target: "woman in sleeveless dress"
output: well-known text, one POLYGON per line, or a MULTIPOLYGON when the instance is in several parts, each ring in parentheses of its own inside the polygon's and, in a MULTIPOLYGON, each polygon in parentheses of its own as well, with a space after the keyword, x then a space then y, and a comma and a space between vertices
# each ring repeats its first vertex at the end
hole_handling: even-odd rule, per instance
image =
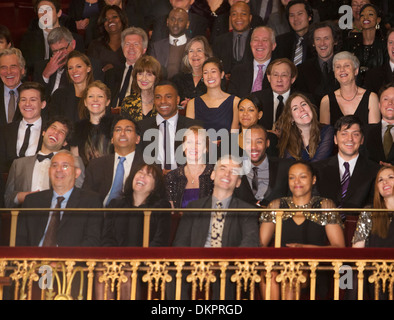
POLYGON ((341 117, 345 115, 357 115, 365 125, 379 122, 381 117, 379 107, 379 102, 376 94, 358 86, 356 82, 356 78, 359 72, 360 63, 356 56, 351 53, 346 51, 342 51, 334 56, 333 61, 334 74, 336 79, 340 84, 340 88, 323 97, 320 106, 320 122, 324 124, 330 124, 334 126, 336 121, 341 117))

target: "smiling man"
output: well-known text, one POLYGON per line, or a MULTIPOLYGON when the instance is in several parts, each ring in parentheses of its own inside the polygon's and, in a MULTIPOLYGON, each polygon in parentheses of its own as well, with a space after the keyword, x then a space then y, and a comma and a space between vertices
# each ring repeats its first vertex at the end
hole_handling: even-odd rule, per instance
POLYGON ((111 142, 114 147, 114 153, 97 158, 90 161, 86 169, 86 174, 83 186, 84 189, 88 189, 100 194, 101 200, 105 206, 114 198, 119 197, 122 193, 124 184, 132 169, 139 165, 142 161, 142 152, 136 152, 137 145, 140 143, 140 135, 139 130, 135 122, 126 116, 120 116, 114 120, 112 128, 112 137, 111 142))
MULTIPOLYGON (((43 133, 42 146, 39 152, 36 155, 15 159, 12 164, 8 176, 6 185, 5 200, 6 207, 14 207, 22 205, 25 198, 28 194, 48 189, 50 189, 48 171, 51 158, 60 150, 67 145, 71 135, 72 127, 72 123, 66 118, 58 116, 49 120, 43 133)), ((79 158, 81 173, 77 179, 76 186, 81 187, 83 182, 84 174, 84 167, 81 159, 79 158)))
MULTIPOLYGON (((337 206, 344 208, 362 208, 372 203, 374 184, 379 165, 360 154, 359 150, 364 141, 364 136, 363 125, 357 116, 349 115, 341 118, 337 121, 334 128, 335 130, 334 141, 338 148, 338 154, 324 160, 314 163, 316 170, 317 181, 316 186, 320 195, 333 200, 337 206)), ((344 214, 353 214, 349 212, 344 214)))

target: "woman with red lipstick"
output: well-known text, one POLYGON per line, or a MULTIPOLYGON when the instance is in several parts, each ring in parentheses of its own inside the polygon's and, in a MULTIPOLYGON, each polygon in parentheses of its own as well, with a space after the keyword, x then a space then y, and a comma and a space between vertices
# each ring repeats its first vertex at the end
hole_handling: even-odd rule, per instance
MULTIPOLYGON (((333 247, 345 247, 345 242, 343 230, 343 224, 338 212, 286 211, 283 215, 282 219, 282 229, 281 246, 297 248, 308 247, 326 246, 333 247)), ((297 161, 289 168, 288 177, 289 188, 292 194, 290 197, 286 197, 274 200, 267 207, 271 209, 303 209, 322 208, 326 209, 335 208, 335 204, 332 200, 312 195, 313 187, 317 181, 310 163, 302 161, 297 161)), ((260 230, 260 242, 262 247, 268 247, 273 238, 275 229, 276 217, 276 211, 270 212, 262 212, 260 219, 261 223, 260 230)), ((271 284, 272 288, 272 299, 280 299, 279 285, 275 280, 276 274, 271 284)), ((288 290, 282 299, 294 299, 295 292, 288 290)), ((261 287, 263 294, 265 294, 265 282, 261 287)))
POLYGON ((339 82, 340 88, 331 92, 322 98, 320 105, 320 122, 324 124, 329 124, 334 126, 337 120, 343 116, 348 115, 357 115, 365 125, 380 122, 381 116, 379 108, 379 103, 378 96, 374 93, 361 87, 357 83, 357 76, 359 72, 360 63, 357 57, 353 54, 347 51, 343 51, 334 55, 333 60, 333 67, 335 79, 339 82))
MULTIPOLYGON (((363 212, 360 214, 355 233, 353 239, 352 238, 353 247, 394 247, 394 224, 392 223, 393 217, 393 212, 377 212, 363 212)), ((378 171, 375 183, 373 208, 378 209, 385 209, 394 210, 394 168, 391 166, 384 166, 378 171)))
POLYGON ((278 145, 279 151, 279 156, 283 158, 292 158, 297 160, 301 159, 312 162, 326 159, 332 155, 334 144, 334 128, 329 125, 323 125, 319 123, 315 109, 308 98, 302 94, 298 93, 293 93, 287 100, 283 111, 277 123, 277 126, 281 132, 278 145))
POLYGON ((121 46, 121 32, 128 27, 128 20, 125 11, 120 8, 116 5, 106 5, 102 10, 97 21, 97 26, 100 36, 99 38, 91 41, 87 50, 87 54, 88 56, 96 59, 101 62, 102 70, 104 72, 116 66, 123 66, 125 62, 125 58, 121 46))
POLYGON ((121 107, 121 114, 130 116, 134 121, 139 121, 147 117, 155 116, 157 112, 154 108, 154 87, 160 82, 161 76, 161 66, 158 60, 151 56, 145 55, 136 60, 132 73, 132 78, 131 91, 130 95, 124 98, 121 107))
POLYGON ((88 85, 94 81, 92 67, 90 60, 86 55, 78 51, 74 50, 68 56, 65 67, 69 81, 69 85, 58 89, 51 96, 49 103, 49 115, 63 115, 69 118, 74 124, 81 119, 79 113, 79 104, 84 91, 88 85))

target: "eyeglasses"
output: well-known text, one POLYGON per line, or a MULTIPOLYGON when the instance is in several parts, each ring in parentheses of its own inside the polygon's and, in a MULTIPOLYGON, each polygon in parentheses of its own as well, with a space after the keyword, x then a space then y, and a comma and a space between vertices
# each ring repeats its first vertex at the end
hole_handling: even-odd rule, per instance
POLYGON ((71 43, 71 40, 66 47, 60 48, 56 50, 52 50, 52 53, 55 54, 58 52, 62 52, 67 50, 69 47, 71 43))
POLYGON ((50 166, 52 169, 57 170, 59 167, 64 171, 68 170, 70 167, 74 167, 75 166, 65 163, 67 164, 52 163, 50 166))

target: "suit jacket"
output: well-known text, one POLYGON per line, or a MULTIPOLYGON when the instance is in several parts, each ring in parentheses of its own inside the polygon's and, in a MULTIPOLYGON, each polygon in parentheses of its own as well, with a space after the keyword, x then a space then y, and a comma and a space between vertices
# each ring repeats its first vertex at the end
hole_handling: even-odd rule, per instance
MULTIPOLYGON (((158 150, 159 146, 158 145, 158 136, 153 138, 153 140, 144 140, 143 136, 146 131, 150 129, 155 129, 159 130, 156 121, 156 117, 149 117, 137 122, 137 124, 141 133, 141 141, 138 147, 144 154, 146 156, 156 158, 150 154, 145 154, 145 148, 153 143, 154 145, 153 150, 158 150)), ((179 130, 186 129, 194 125, 202 125, 201 121, 189 118, 178 114, 178 120, 176 130, 177 133, 179 130)), ((178 148, 182 145, 182 140, 175 140, 174 147, 174 155, 178 148)))
POLYGON ((245 49, 242 60, 238 62, 233 58, 233 32, 228 32, 217 37, 215 41, 212 46, 213 51, 215 56, 219 58, 223 64, 225 74, 231 73, 231 71, 235 65, 240 64, 246 63, 253 60, 252 52, 250 46, 250 41, 252 30, 250 28, 245 44, 245 49))
POLYGON ((104 73, 104 83, 108 86, 111 91, 111 108, 112 108, 116 107, 118 96, 121 86, 122 82, 123 74, 125 70, 125 65, 124 65, 120 67, 115 67, 110 69, 104 73))
MULTIPOLYGON (((4 85, 2 81, 0 79, 0 126, 3 126, 7 124, 8 122, 7 123, 6 111, 5 111, 8 106, 5 106, 4 99, 4 85)), ((13 121, 18 121, 22 119, 22 116, 16 101, 16 108, 15 113, 13 119, 13 121)))
POLYGON ((363 145, 365 149, 367 155, 369 159, 373 161, 378 163, 381 161, 389 163, 394 164, 394 147, 392 146, 389 153, 387 158, 384 153, 383 142, 381 133, 382 127, 382 123, 380 122, 376 124, 368 124, 367 127, 364 143, 363 145))
MULTIPOLYGON (((100 245, 101 234, 103 219, 103 214, 96 212, 81 212, 65 211, 59 224, 57 239, 58 246, 82 246, 87 247, 100 245)), ((16 246, 38 246, 44 234, 50 212, 40 211, 31 212, 25 211, 19 214, 17 230, 16 241, 16 246)), ((98 194, 74 187, 67 204, 67 208, 101 208, 102 204, 99 198, 98 194)), ((53 194, 53 190, 49 189, 36 193, 27 196, 23 205, 24 208, 50 208, 53 194)))
MULTIPOLYGON (((259 235, 258 214, 254 212, 248 212, 247 208, 253 208, 253 206, 233 196, 230 203, 229 208, 245 208, 245 212, 227 212, 222 237, 222 247, 255 247, 259 246, 259 235)), ((197 212, 184 212, 181 218, 173 244, 173 246, 180 247, 204 247, 209 232, 211 216, 211 212, 197 212)), ((187 208, 211 208, 212 202, 212 195, 204 198, 193 201, 188 204, 187 208)))
MULTIPOLYGON (((287 58, 292 61, 294 60, 294 57, 297 40, 296 34, 294 31, 290 31, 290 32, 282 34, 276 37, 277 46, 275 50, 278 58, 287 58)), ((314 57, 314 51, 309 39, 308 33, 304 35, 304 42, 306 46, 304 50, 304 54, 303 57, 302 62, 304 62, 308 59, 314 57)))
MULTIPOLYGON (((379 165, 363 156, 359 155, 357 162, 350 180, 346 196, 342 205, 343 208, 361 208, 372 204, 375 178, 378 170, 379 170, 379 165)), ((333 200, 338 207, 341 203, 341 185, 340 180, 338 156, 336 155, 329 158, 312 164, 315 168, 317 180, 316 184, 318 193, 322 196, 333 200)))
MULTIPOLYGON (((231 94, 235 95, 241 98, 248 96, 250 94, 253 87, 253 82, 254 70, 253 59, 245 63, 236 65, 232 70, 228 86, 227 92, 231 94)), ((267 77, 265 72, 262 84, 262 89, 270 88, 270 84, 267 77)))
MULTIPOLYGON (((8 173, 12 163, 15 159, 19 157, 16 150, 18 136, 18 132, 19 126, 21 120, 19 121, 10 123, 0 128, 0 153, 1 151, 0 158, 0 170, 4 173, 8 173)), ((36 151, 36 153, 41 149, 42 143, 42 137, 43 127, 45 123, 45 119, 42 119, 41 132, 40 137, 36 151)))
MULTIPOLYGON (((33 191, 32 186, 33 173, 37 155, 32 155, 34 156, 30 156, 19 158, 14 160, 9 171, 6 184, 6 189, 4 197, 6 207, 9 208, 18 207, 14 202, 15 198, 19 192, 33 191)), ((85 170, 84 165, 82 159, 78 157, 81 170, 81 175, 77 179, 75 183, 76 187, 81 187, 84 180, 85 170)), ((48 179, 49 181, 49 174, 48 179)))
POLYGON ((367 89, 376 93, 379 93, 380 88, 385 85, 389 83, 394 81, 394 77, 389 62, 386 62, 381 66, 374 68, 368 70, 365 76, 364 83, 364 87, 367 89))
MULTIPOLYGON (((264 199, 260 201, 260 206, 266 206, 272 201, 281 197, 287 196, 289 192, 288 185, 288 172, 289 168, 294 161, 295 160, 289 159, 280 159, 276 158, 268 157, 269 165, 269 183, 267 191, 264 196, 264 199)), ((234 194, 237 197, 251 204, 256 204, 257 200, 254 195, 246 174, 241 178, 241 185, 235 189, 234 194)))
MULTIPOLYGON (((115 154, 110 154, 98 158, 92 159, 89 163, 86 169, 84 182, 82 188, 88 190, 90 190, 99 194, 102 203, 110 190, 112 186, 114 166, 115 160, 115 154)), ((133 163, 130 170, 129 174, 138 165, 143 162, 142 153, 136 151, 134 157, 133 163)))
POLYGON ((298 65, 298 75, 296 80, 294 86, 297 90, 312 94, 318 107, 322 98, 331 91, 336 91, 339 87, 339 83, 335 80, 333 69, 329 72, 327 81, 324 81, 322 72, 319 64, 318 57, 313 58, 309 59, 300 65, 298 65))

